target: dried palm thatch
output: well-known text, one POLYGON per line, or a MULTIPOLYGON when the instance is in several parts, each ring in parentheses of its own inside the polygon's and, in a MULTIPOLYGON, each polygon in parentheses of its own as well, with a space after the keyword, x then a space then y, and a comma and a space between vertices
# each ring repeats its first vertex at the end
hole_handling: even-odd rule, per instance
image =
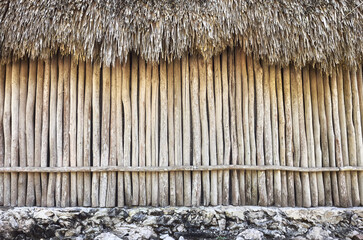
POLYGON ((70 53, 79 58, 98 59, 108 65, 113 64, 116 58, 125 59, 130 51, 135 51, 148 61, 170 60, 181 57, 185 52, 199 53, 207 58, 219 53, 228 46, 242 46, 246 53, 266 60, 272 64, 286 65, 290 62, 302 67, 308 63, 319 64, 325 69, 330 69, 339 63, 354 67, 363 60, 363 6, 360 0, 329 1, 325 0, 292 0, 288 1, 278 0, 119 0, 64 0, 60 1, 48 0, 2 0, 0 4, 0 55, 3 62, 14 56, 20 58, 25 56, 46 58, 58 51, 64 54, 70 53))

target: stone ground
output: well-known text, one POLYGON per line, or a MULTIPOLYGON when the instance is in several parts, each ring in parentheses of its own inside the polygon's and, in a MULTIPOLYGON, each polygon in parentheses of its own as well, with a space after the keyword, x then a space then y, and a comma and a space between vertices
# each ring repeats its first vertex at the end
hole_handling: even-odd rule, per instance
POLYGON ((166 240, 177 239, 236 239, 240 240, 247 239, 355 239, 363 239, 363 208, 336 208, 326 207, 305 209, 301 208, 279 208, 219 206, 217 207, 210 207, 188 208, 184 207, 148 208, 143 207, 131 208, 29 208, 0 208, 0 239, 117 239, 162 239, 166 240))

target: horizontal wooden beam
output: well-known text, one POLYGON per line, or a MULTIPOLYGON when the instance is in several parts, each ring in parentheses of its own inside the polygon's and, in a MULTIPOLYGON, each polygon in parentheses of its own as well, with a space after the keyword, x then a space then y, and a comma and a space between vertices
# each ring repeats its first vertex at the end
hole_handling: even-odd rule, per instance
POLYGON ((276 171, 303 172, 330 172, 353 171, 363 171, 363 167, 355 167, 351 166, 339 167, 331 167, 309 168, 303 167, 281 166, 266 165, 262 166, 236 165, 216 165, 212 166, 170 166, 160 167, 162 166, 154 167, 134 167, 130 166, 126 167, 122 166, 114 166, 92 167, 0 167, 0 173, 32 172, 35 173, 56 173, 91 172, 164 172, 187 171, 206 171, 229 170, 243 170, 252 171, 250 170, 263 171, 269 170, 276 171))

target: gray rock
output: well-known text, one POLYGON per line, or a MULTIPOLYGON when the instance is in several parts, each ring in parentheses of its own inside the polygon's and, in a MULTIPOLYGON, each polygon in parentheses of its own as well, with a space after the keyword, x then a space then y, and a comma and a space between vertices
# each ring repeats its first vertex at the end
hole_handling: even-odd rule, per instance
POLYGON ((263 233, 258 230, 254 229, 246 229, 237 236, 238 237, 242 239, 251 240, 259 240, 263 239, 264 236, 263 233))
POLYGON ((324 230, 320 227, 312 227, 306 235, 307 239, 314 240, 318 240, 331 239, 333 238, 329 237, 329 231, 324 230))

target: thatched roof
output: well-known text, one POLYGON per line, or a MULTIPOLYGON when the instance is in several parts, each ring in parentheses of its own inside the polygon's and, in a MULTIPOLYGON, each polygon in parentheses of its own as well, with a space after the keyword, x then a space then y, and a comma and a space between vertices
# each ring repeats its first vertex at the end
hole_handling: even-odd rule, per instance
POLYGON ((131 50, 141 54, 147 61, 158 61, 161 57, 169 60, 180 57, 186 52, 197 52, 209 57, 220 52, 228 46, 243 46, 246 52, 275 63, 284 64, 291 62, 301 65, 308 63, 319 63, 325 68, 340 63, 352 66, 363 61, 363 9, 362 0, 194 0, 1 0, 0 5, 0 56, 2 60, 16 56, 47 57, 55 52, 70 53, 83 58, 97 58, 107 64, 114 63, 116 58, 124 59, 131 50))

